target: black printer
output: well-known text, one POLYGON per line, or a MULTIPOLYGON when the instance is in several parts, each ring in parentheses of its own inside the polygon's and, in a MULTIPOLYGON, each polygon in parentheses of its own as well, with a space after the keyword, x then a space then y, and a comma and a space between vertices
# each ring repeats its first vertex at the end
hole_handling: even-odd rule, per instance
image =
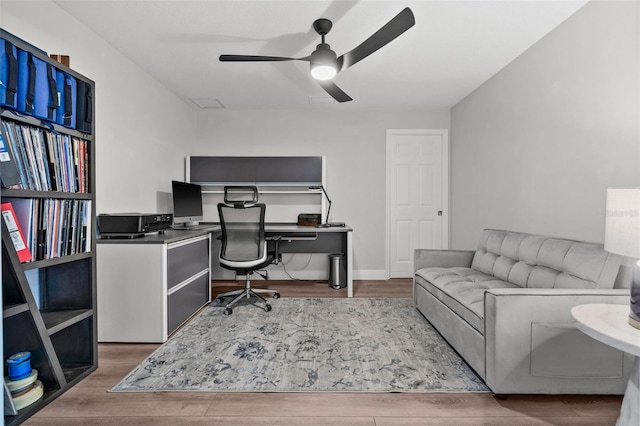
POLYGON ((99 234, 101 238, 136 238, 141 237, 148 233, 155 232, 164 232, 164 230, 172 227, 173 215, 166 213, 115 213, 113 214, 99 214, 97 218, 97 225, 99 234))

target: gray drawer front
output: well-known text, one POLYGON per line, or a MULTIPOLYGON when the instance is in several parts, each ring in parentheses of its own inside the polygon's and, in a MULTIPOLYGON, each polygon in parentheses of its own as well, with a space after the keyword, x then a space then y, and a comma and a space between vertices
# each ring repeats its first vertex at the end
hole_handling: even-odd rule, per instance
MULTIPOLYGON (((347 233, 328 233, 318 233, 316 238, 312 240, 294 240, 289 243, 285 235, 280 241, 279 248, 282 253, 325 253, 342 252, 346 246, 347 233)), ((294 238, 300 235, 289 234, 294 238)))
POLYGON ((174 293, 168 296, 168 334, 172 333, 176 329, 188 318, 209 301, 209 289, 210 283, 208 279, 208 274, 205 274, 174 293))
POLYGON ((202 271, 209 268, 209 239, 203 239, 189 244, 182 245, 168 249, 167 256, 167 287, 169 289, 202 271))

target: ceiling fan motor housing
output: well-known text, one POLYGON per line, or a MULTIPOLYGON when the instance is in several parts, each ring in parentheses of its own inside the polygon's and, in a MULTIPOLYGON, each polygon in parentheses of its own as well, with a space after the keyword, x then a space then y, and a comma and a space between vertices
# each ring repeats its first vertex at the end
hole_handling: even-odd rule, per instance
POLYGON ((329 19, 321 18, 314 21, 313 26, 314 30, 320 35, 323 36, 327 34, 328 34, 332 27, 332 23, 329 19))
POLYGON ((312 63, 316 63, 330 65, 335 65, 337 57, 336 53, 330 49, 330 45, 325 43, 317 44, 316 50, 311 54, 310 60, 312 63))

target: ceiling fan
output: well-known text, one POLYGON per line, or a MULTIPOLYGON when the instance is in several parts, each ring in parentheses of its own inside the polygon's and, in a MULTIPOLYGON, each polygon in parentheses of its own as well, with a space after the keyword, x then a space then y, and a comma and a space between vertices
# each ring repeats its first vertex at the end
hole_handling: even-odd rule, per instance
POLYGON ((366 40, 352 50, 338 57, 325 41, 325 36, 332 29, 332 21, 322 18, 314 21, 313 28, 321 37, 321 43, 317 45, 316 50, 306 57, 297 58, 251 55, 234 55, 224 54, 219 57, 220 62, 255 62, 278 61, 309 61, 311 75, 316 79, 322 88, 338 102, 345 102, 353 100, 332 81, 336 74, 350 67, 392 41, 415 24, 414 16, 411 10, 407 7, 366 40))

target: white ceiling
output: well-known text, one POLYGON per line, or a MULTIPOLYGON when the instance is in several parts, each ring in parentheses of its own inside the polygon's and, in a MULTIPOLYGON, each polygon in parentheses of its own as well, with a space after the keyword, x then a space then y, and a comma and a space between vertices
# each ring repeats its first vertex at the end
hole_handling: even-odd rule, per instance
POLYGON ((214 0, 132 1, 102 0, 53 0, 57 4, 100 36, 183 99, 214 98, 230 109, 292 108, 401 109, 450 108, 585 4, 587 0, 434 1, 430 0, 408 1, 387 0, 333 1, 291 0, 284 1, 244 0, 222 1, 214 0), (293 57, 308 56, 321 40, 311 27, 314 20, 323 17, 332 20, 334 25, 326 40, 339 56, 357 46, 408 5, 415 15, 416 25, 389 44, 337 76, 333 81, 355 100, 344 104, 310 105, 309 97, 329 97, 311 77, 306 62, 222 63, 218 61, 219 54, 252 54, 293 57))

